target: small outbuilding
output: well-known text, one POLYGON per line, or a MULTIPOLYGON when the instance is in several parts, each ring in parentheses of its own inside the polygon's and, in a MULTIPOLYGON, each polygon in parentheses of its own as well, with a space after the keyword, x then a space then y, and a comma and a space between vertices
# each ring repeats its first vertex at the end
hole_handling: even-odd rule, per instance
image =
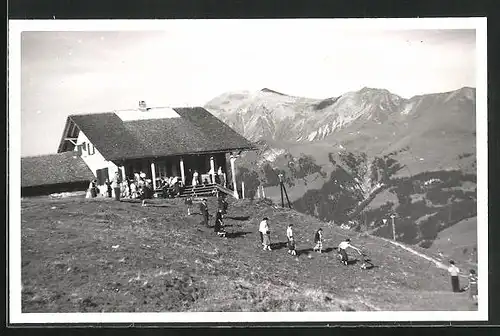
POLYGON ((95 178, 93 173, 79 154, 75 151, 46 155, 25 157, 21 158, 21 197, 32 196, 47 195, 55 193, 81 191, 85 191, 88 187, 90 182, 95 178))

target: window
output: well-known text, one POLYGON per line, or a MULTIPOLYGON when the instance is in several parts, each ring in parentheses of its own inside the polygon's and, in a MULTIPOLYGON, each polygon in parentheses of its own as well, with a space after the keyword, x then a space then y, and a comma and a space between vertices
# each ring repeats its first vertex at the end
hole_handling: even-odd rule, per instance
POLYGON ((95 154, 95 148, 93 144, 89 143, 88 144, 88 154, 91 155, 95 154))
POLYGON ((108 168, 102 168, 104 169, 99 169, 96 171, 97 185, 104 185, 106 180, 108 179, 109 181, 109 177, 108 168))

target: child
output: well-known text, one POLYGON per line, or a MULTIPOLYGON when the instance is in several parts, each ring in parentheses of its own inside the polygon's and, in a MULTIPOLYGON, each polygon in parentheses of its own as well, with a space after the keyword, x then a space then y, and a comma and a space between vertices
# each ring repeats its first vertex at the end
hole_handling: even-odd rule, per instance
POLYGON ((454 292, 458 292, 460 291, 459 282, 459 270, 457 266, 456 268, 455 262, 452 260, 449 261, 450 267, 449 265, 448 271, 451 277, 452 291, 454 292))
POLYGON ((322 243, 323 239, 322 228, 319 228, 316 232, 314 238, 314 243, 316 244, 313 249, 313 251, 317 251, 320 253, 322 253, 322 243))
POLYGON ((477 304, 478 289, 477 282, 477 277, 476 273, 474 269, 471 269, 469 275, 469 283, 467 287, 463 290, 469 290, 469 297, 477 304))
POLYGON ((288 253, 294 256, 296 255, 295 242, 293 235, 292 224, 289 224, 286 233, 288 241, 288 253))

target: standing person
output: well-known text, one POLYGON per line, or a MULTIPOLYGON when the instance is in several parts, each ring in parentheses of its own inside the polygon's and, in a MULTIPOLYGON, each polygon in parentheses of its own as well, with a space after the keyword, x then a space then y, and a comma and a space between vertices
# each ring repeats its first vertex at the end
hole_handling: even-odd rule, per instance
POLYGON ((188 196, 187 198, 186 196, 185 203, 187 207, 187 215, 190 216, 191 214, 191 206, 193 205, 193 201, 191 197, 188 196))
POLYGON ((224 194, 220 193, 222 194, 219 194, 218 203, 218 209, 220 209, 222 214, 223 219, 226 214, 227 214, 228 204, 228 203, 224 194))
POLYGON ((219 209, 217 212, 215 220, 214 228, 214 232, 218 235, 222 237, 226 237, 226 233, 224 229, 223 230, 222 211, 219 209))
POLYGON ((261 223, 259 232, 260 231, 262 233, 263 239, 263 250, 271 250, 270 243, 270 230, 267 217, 261 222, 261 223))
POLYGON ((193 174, 192 181, 193 190, 198 184, 198 181, 199 175, 196 169, 193 174))
POLYGON ((112 186, 114 192, 114 196, 116 201, 120 201, 121 191, 121 179, 120 175, 118 171, 116 171, 114 177, 113 177, 111 186, 112 186))
POLYGON ((449 261, 450 267, 449 265, 448 271, 451 277, 451 281, 452 289, 453 292, 458 292, 460 291, 459 284, 459 268, 456 266, 454 261, 452 260, 449 261))
POLYGON ((173 181, 173 192, 176 197, 180 197, 180 182, 178 178, 176 176, 173 181))
POLYGON ((295 242, 293 232, 292 224, 289 224, 286 232, 288 243, 288 253, 292 255, 296 255, 295 244, 295 242))
POLYGON ((112 197, 112 190, 111 183, 107 178, 105 182, 105 183, 107 190, 107 197, 110 198, 112 197))
POLYGON ((200 210, 203 217, 203 221, 205 226, 209 227, 208 218, 209 220, 209 213, 207 204, 207 200, 205 197, 200 204, 200 210))
POLYGON ((322 228, 319 228, 316 232, 314 237, 314 241, 315 245, 313 249, 315 251, 319 251, 317 252, 322 253, 323 232, 322 228))
POLYGON ((262 245, 264 246, 264 242, 263 240, 264 234, 267 230, 267 224, 268 218, 266 217, 265 216, 261 222, 260 221, 259 230, 260 240, 262 245))
POLYGON ((348 258, 347 251, 346 253, 347 248, 351 248, 355 250, 360 254, 362 254, 360 250, 356 247, 350 244, 350 240, 348 237, 345 241, 341 242, 338 246, 338 253, 340 254, 342 263, 345 265, 348 265, 348 258))
POLYGON ((97 192, 96 180, 92 180, 91 183, 90 187, 91 197, 93 198, 97 197, 98 191, 97 192))
POLYGON ((469 283, 465 290, 469 290, 469 297, 473 300, 475 304, 477 304, 478 288, 477 281, 477 277, 476 273, 474 269, 471 269, 469 273, 469 283))

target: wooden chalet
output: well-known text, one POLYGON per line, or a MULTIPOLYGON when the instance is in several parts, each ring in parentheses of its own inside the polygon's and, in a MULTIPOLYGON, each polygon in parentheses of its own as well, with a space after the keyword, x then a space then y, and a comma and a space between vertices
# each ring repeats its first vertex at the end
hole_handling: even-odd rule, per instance
POLYGON ((238 198, 235 163, 242 151, 255 150, 254 145, 223 122, 201 107, 177 108, 160 107, 148 108, 142 100, 138 109, 117 111, 105 113, 83 114, 68 116, 59 147, 57 152, 77 151, 95 176, 99 185, 103 185, 107 179, 111 179, 115 172, 119 171, 122 177, 133 179, 135 173, 144 172, 152 181, 154 189, 157 190, 157 179, 172 176, 179 176, 183 187, 189 187, 195 169, 205 179, 209 178, 209 185, 215 181, 214 176, 207 176, 208 171, 216 172, 220 166, 225 174, 230 170, 231 180, 227 183, 228 190, 222 190, 238 198))

